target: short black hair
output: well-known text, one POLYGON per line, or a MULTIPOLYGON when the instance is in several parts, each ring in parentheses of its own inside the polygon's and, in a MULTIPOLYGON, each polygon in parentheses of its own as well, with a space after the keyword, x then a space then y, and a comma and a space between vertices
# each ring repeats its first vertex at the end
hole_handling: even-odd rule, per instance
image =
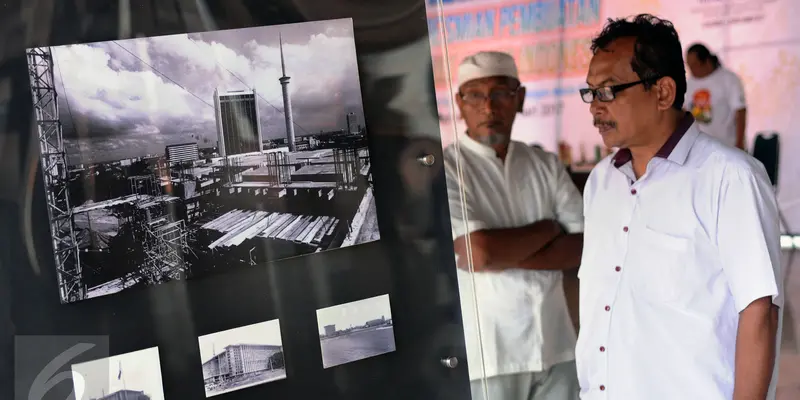
MULTIPOLYGON (((664 77, 671 77, 676 83, 676 97, 673 103, 672 107, 678 110, 682 109, 687 88, 686 75, 681 44, 678 34, 671 22, 649 14, 640 14, 630 18, 609 19, 601 32, 592 40, 591 49, 593 54, 605 49, 614 41, 621 38, 635 38, 634 52, 631 62, 632 70, 643 80, 651 80, 664 77)), ((645 82, 644 87, 648 89, 653 86, 653 82, 645 82)))
POLYGON ((687 53, 692 53, 696 56, 699 61, 704 62, 710 61, 715 69, 721 66, 721 64, 717 56, 713 53, 704 45, 700 43, 695 43, 689 47, 687 53))

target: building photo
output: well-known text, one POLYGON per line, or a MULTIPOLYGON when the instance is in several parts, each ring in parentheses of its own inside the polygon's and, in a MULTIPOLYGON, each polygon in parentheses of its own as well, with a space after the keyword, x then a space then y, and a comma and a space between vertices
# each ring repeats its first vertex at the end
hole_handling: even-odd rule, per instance
POLYGON ((396 346, 389 298, 389 294, 338 305, 317 310, 317 317, 322 355, 323 367, 328 368, 395 351, 396 346))
POLYGON ((279 319, 269 321, 205 335, 198 338, 206 397, 210 397, 286 378, 285 364, 283 354, 279 319))
POLYGON ((29 49, 27 54, 54 251, 61 302, 67 303, 172 281, 207 276, 287 258, 370 242, 380 239, 374 198, 371 167, 351 19, 336 20, 29 49))
POLYGON ((72 377, 76 400, 164 400, 159 352, 157 346, 147 349, 77 364, 71 365, 72 377))

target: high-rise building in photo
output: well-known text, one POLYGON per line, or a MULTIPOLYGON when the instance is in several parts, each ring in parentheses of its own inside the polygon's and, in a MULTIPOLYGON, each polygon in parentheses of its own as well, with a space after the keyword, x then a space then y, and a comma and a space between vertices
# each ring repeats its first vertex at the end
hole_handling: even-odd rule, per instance
POLYGON ((219 155, 230 156, 240 154, 259 152, 263 149, 263 141, 257 101, 257 94, 255 90, 245 90, 222 93, 218 90, 214 91, 214 100, 218 138, 219 155))
POLYGON ((348 132, 351 134, 358 134, 359 132, 359 126, 357 116, 352 112, 351 112, 347 114, 347 120, 348 132))
POLYGON ((228 346, 220 353, 215 355, 209 360, 202 364, 203 375, 206 382, 224 381, 233 379, 238 376, 247 375, 276 368, 282 368, 282 365, 274 365, 272 358, 274 355, 282 351, 282 346, 250 344, 238 344, 228 346))

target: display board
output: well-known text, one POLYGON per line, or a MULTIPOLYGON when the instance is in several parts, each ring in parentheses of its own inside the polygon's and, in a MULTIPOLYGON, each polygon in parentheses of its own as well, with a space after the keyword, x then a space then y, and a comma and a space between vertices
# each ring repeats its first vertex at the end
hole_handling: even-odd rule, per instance
POLYGON ((49 209, 62 303, 118 293, 124 290, 240 269, 279 259, 371 242, 380 238, 372 184, 369 175, 371 165, 365 129, 350 131, 349 122, 356 113, 364 117, 351 19, 339 19, 316 22, 27 49, 27 54, 49 209), (175 157, 171 149, 188 140, 195 140, 195 160, 175 157), (335 59, 324 55, 335 49, 335 59))
MULTIPOLYGON (((111 12, 99 4, 42 3, 3 14, 8 41, 22 46, 0 48, 1 94, 3 159, 24 154, 18 167, 5 170, 0 223, 5 251, 0 256, 0 353, 15 357, 0 357, 0 399, 43 399, 185 399, 328 398, 335 399, 464 399, 470 393, 438 131, 415 132, 406 117, 390 110, 395 94, 372 79, 387 73, 375 56, 411 44, 426 44, 425 2, 416 0, 400 3, 408 19, 394 20, 399 7, 348 7, 345 2, 327 12, 292 2, 224 1, 120 2, 111 12), (382 16, 405 27, 394 34, 373 27, 382 16)), ((411 72, 394 78, 422 82, 433 80, 428 46, 411 72)), ((427 115, 437 115, 432 103, 427 115)))
POLYGON ((608 18, 616 18, 646 12, 671 20, 675 24, 685 48, 696 42, 702 42, 719 55, 722 64, 740 75, 744 83, 748 106, 747 136, 750 149, 757 133, 774 131, 780 134, 781 148, 778 198, 786 223, 784 231, 792 233, 800 232, 800 180, 794 179, 800 171, 800 158, 794 156, 800 149, 800 137, 795 128, 800 122, 800 32, 794 26, 800 15, 800 2, 792 0, 672 0, 445 0, 440 13, 435 0, 429 2, 429 21, 443 144, 452 143, 454 133, 463 129, 453 108, 452 94, 456 89, 449 86, 447 66, 452 77, 463 56, 477 51, 490 49, 509 52, 516 58, 527 94, 524 112, 518 116, 513 133, 515 139, 540 145, 556 153, 561 141, 571 146, 571 161, 592 163, 595 159, 594 147, 602 143, 592 124, 587 105, 580 100, 577 91, 584 83, 590 57, 589 46, 591 38, 608 18), (446 37, 447 48, 445 52, 440 37, 446 37))

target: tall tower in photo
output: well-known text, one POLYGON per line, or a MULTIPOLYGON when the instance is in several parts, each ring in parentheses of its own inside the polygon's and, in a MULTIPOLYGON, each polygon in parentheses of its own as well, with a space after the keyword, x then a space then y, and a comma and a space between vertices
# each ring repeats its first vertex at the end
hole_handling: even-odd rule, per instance
POLYGON ((282 89, 284 108, 284 113, 286 128, 286 138, 289 151, 294 153, 295 149, 295 137, 294 126, 289 88, 290 77, 286 75, 285 63, 282 45, 282 37, 279 32, 279 42, 281 58, 282 75, 279 79, 282 89))

